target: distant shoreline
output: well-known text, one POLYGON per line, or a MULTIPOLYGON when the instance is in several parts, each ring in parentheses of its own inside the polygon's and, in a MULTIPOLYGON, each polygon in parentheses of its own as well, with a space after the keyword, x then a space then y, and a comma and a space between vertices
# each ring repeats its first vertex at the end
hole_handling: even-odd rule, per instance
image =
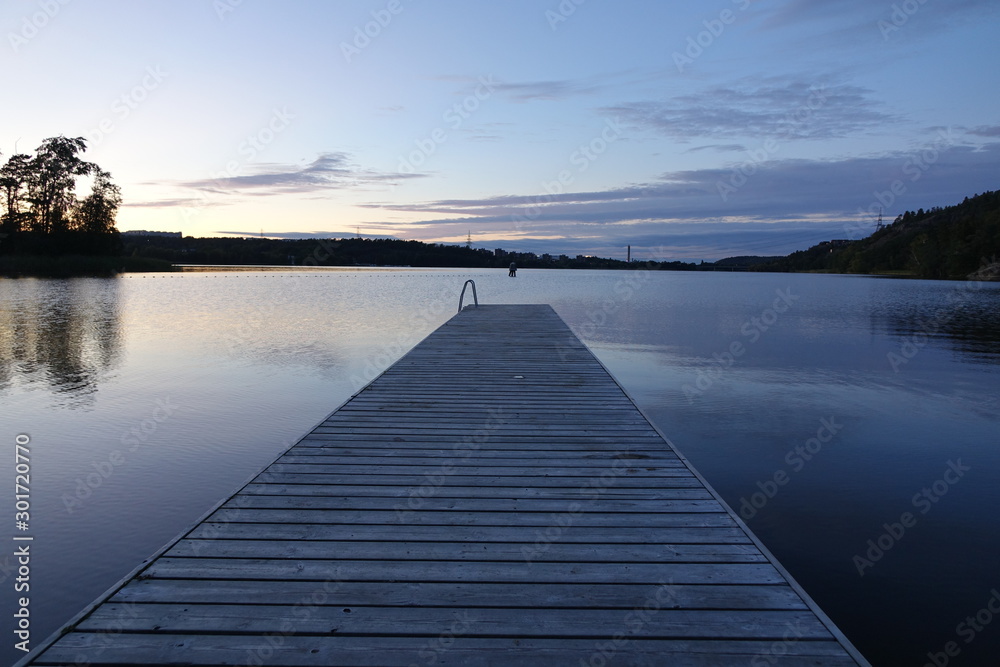
POLYGON ((417 268, 438 269, 449 269, 458 267, 417 267, 394 265, 379 266, 375 265, 349 266, 328 266, 288 265, 257 265, 253 264, 241 265, 227 265, 173 264, 174 270, 181 272, 245 271, 341 271, 409 269, 417 268))
MULTIPOLYGON (((0 256, 0 277, 9 279, 26 278, 43 278, 58 279, 84 277, 98 277, 109 278, 131 273, 171 273, 294 272, 298 273, 404 271, 506 271, 507 268, 454 266, 417 267, 401 265, 345 265, 337 266, 230 264, 173 264, 164 260, 138 257, 79 256, 0 256)), ((543 271, 554 270, 589 270, 634 271, 641 270, 661 272, 775 274, 779 273, 915 280, 930 280, 948 282, 976 279, 985 282, 999 282, 1000 276, 937 278, 922 278, 910 272, 846 273, 821 270, 800 271, 748 270, 741 268, 705 266, 701 267, 663 269, 649 266, 644 262, 635 261, 631 265, 601 268, 579 267, 524 267, 543 271)))
POLYGON ((7 278, 62 278, 85 277, 111 277, 123 273, 156 272, 170 272, 175 270, 170 262, 150 258, 101 255, 40 255, 18 254, 16 255, 0 255, 0 276, 7 278))

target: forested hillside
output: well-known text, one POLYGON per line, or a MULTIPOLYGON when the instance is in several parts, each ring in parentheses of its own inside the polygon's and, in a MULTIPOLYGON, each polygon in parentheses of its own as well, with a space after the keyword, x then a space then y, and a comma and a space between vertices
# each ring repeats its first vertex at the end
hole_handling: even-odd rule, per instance
POLYGON ((774 271, 818 271, 838 273, 881 274, 900 274, 932 279, 960 279, 975 273, 985 264, 995 263, 1000 255, 1000 191, 993 191, 971 197, 954 206, 908 211, 897 217, 892 224, 862 240, 843 242, 824 243, 773 262, 754 266, 753 270, 774 271))

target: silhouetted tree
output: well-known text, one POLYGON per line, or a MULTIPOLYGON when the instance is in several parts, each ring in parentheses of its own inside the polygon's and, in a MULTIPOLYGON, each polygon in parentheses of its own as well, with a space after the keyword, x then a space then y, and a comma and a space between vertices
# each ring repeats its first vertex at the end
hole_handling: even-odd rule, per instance
POLYGON ((0 230, 5 236, 0 252, 6 255, 45 255, 55 258, 67 254, 86 255, 118 255, 121 249, 120 236, 115 228, 115 219, 122 200, 120 188, 112 182, 110 174, 96 165, 81 159, 81 154, 86 148, 85 139, 60 136, 45 139, 33 155, 18 154, 11 157, 0 169, 0 230), (77 199, 76 190, 78 179, 89 175, 93 176, 91 193, 81 201, 77 199))
POLYGON ((74 229, 93 235, 112 234, 115 230, 115 220, 118 209, 122 202, 121 191, 119 187, 112 182, 110 173, 95 167, 94 178, 91 194, 80 203, 75 212, 74 221, 74 229))
POLYGON ((30 161, 28 185, 28 199, 32 205, 31 227, 33 231, 48 234, 58 233, 67 229, 68 213, 76 202, 75 195, 76 177, 90 174, 97 166, 81 159, 78 154, 86 150, 85 138, 68 138, 60 136, 47 139, 37 148, 35 157, 30 161))
POLYGON ((0 169, 0 188, 3 198, 4 212, 0 220, 0 229, 7 233, 17 233, 25 229, 24 220, 29 214, 22 210, 26 198, 30 167, 30 156, 25 154, 15 154, 0 169))

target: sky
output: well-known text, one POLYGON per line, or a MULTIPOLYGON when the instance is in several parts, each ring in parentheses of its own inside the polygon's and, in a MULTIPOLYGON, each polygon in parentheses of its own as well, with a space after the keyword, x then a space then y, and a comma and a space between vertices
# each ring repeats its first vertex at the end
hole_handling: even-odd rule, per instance
POLYGON ((880 207, 887 222, 907 210, 950 205, 1000 184, 1000 0, 750 0, 678 1, 654 0, 6 0, 0 7, 0 153, 31 152, 48 136, 83 136, 89 144, 84 157, 109 171, 124 193, 118 229, 176 231, 192 236, 261 235, 277 238, 366 236, 422 240, 543 253, 624 258, 628 244, 635 259, 709 261, 734 255, 782 255, 828 239, 861 238, 873 232, 880 207))

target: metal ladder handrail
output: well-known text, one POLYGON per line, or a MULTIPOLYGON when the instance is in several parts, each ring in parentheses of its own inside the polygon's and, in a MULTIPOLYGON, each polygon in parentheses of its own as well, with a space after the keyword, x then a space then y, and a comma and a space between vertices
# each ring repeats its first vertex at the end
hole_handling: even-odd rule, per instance
POLYGON ((476 286, 474 280, 470 279, 464 283, 460 296, 458 309, 459 314, 463 308, 464 295, 469 284, 473 285, 472 286, 472 291, 474 302, 475 307, 478 307, 478 299, 476 291, 476 286))

